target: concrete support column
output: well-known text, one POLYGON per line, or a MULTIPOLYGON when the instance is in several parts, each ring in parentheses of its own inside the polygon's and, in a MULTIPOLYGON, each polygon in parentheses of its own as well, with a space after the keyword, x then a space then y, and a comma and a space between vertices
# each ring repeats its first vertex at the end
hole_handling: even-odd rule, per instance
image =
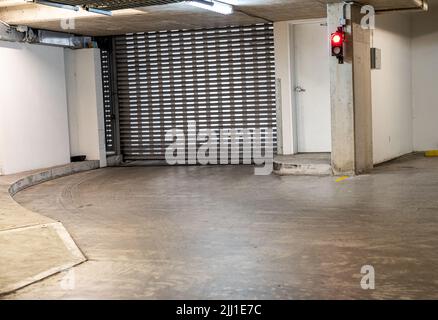
MULTIPOLYGON (((370 31, 362 28, 360 23, 362 18, 360 7, 353 5, 346 8, 347 16, 345 57, 345 63, 340 65, 335 57, 330 58, 331 88, 332 130, 332 167, 335 174, 358 174, 368 171, 373 167, 372 138, 372 111, 371 86, 370 31)), ((335 32, 344 16, 344 3, 339 3, 328 4, 328 23, 330 33, 335 32)))
POLYGON ((100 167, 107 167, 105 136, 104 108, 101 70, 100 49, 83 49, 77 50, 65 49, 65 58, 66 78, 70 139, 71 156, 86 155, 88 160, 100 160, 100 167))

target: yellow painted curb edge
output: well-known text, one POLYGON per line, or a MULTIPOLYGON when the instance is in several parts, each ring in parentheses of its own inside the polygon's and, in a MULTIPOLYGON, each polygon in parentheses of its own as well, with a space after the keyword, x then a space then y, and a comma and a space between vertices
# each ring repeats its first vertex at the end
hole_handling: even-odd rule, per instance
POLYGON ((438 157, 438 150, 429 150, 431 151, 426 151, 425 154, 426 157, 438 157))

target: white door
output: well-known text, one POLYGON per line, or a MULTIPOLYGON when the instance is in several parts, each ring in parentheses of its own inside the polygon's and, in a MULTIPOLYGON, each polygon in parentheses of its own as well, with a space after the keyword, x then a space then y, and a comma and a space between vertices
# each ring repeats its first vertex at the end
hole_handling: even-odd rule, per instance
POLYGON ((294 26, 294 65, 296 108, 296 116, 298 152, 302 153, 319 152, 331 152, 331 121, 330 98, 329 50, 329 46, 327 26, 325 26, 320 23, 309 23, 307 24, 298 24, 294 26))

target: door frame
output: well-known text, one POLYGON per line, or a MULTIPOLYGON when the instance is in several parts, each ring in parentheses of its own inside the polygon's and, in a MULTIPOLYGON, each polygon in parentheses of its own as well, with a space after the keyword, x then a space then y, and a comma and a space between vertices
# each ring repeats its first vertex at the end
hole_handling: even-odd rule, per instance
MULTIPOLYGON (((314 24, 318 23, 323 24, 327 24, 327 18, 321 18, 319 19, 315 19, 297 20, 289 21, 289 44, 291 69, 291 73, 290 77, 291 81, 291 88, 290 86, 292 102, 291 100, 292 110, 292 123, 293 131, 292 129, 293 138, 292 136, 293 144, 293 150, 294 154, 299 154, 298 135, 298 120, 297 122, 298 114, 298 96, 295 90, 297 83, 296 84, 295 63, 295 49, 294 28, 296 25, 309 24, 314 24)), ((329 32, 327 27, 327 37, 329 36, 329 32)), ((326 52, 329 54, 329 51, 326 52)))
POLYGON ((277 115, 278 155, 290 155, 298 153, 298 146, 297 115, 295 85, 296 87, 294 70, 295 56, 295 51, 293 33, 294 26, 299 24, 320 23, 327 23, 327 18, 320 18, 316 19, 306 19, 276 22, 274 24, 274 33, 276 81, 277 111, 277 115))

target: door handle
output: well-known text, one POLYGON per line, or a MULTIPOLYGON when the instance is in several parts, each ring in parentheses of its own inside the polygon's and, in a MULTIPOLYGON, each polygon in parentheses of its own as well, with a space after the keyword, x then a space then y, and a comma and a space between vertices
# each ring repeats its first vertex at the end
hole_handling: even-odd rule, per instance
POLYGON ((296 88, 295 86, 295 91, 299 93, 306 92, 306 89, 302 88, 301 86, 297 86, 296 88))

